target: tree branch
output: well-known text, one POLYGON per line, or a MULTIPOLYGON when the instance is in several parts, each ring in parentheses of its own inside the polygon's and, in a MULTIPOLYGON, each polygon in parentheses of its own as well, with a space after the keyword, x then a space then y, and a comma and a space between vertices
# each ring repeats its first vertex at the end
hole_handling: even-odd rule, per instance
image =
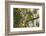
POLYGON ((35 18, 31 19, 32 20, 38 19, 40 17, 35 18))

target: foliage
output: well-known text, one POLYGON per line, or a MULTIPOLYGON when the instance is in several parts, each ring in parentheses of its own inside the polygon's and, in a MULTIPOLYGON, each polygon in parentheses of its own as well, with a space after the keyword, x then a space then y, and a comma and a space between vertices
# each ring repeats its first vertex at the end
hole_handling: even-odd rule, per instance
MULTIPOLYGON (((13 17, 15 18, 13 20, 14 20, 14 25, 13 25, 14 27, 29 27, 29 24, 28 24, 29 21, 33 21, 32 23, 34 24, 34 20, 39 18, 39 16, 36 16, 37 15, 37 9, 34 9, 32 10, 32 8, 15 8, 13 9, 13 17), (33 14, 35 14, 33 15, 33 14), (35 15, 35 16, 34 16, 35 15), (34 18, 35 17, 35 18, 34 18), (37 17, 38 17, 38 18, 37 17)), ((38 23, 36 22, 37 24, 36 25, 39 26, 39 24, 38 24, 39 22, 38 23)))

